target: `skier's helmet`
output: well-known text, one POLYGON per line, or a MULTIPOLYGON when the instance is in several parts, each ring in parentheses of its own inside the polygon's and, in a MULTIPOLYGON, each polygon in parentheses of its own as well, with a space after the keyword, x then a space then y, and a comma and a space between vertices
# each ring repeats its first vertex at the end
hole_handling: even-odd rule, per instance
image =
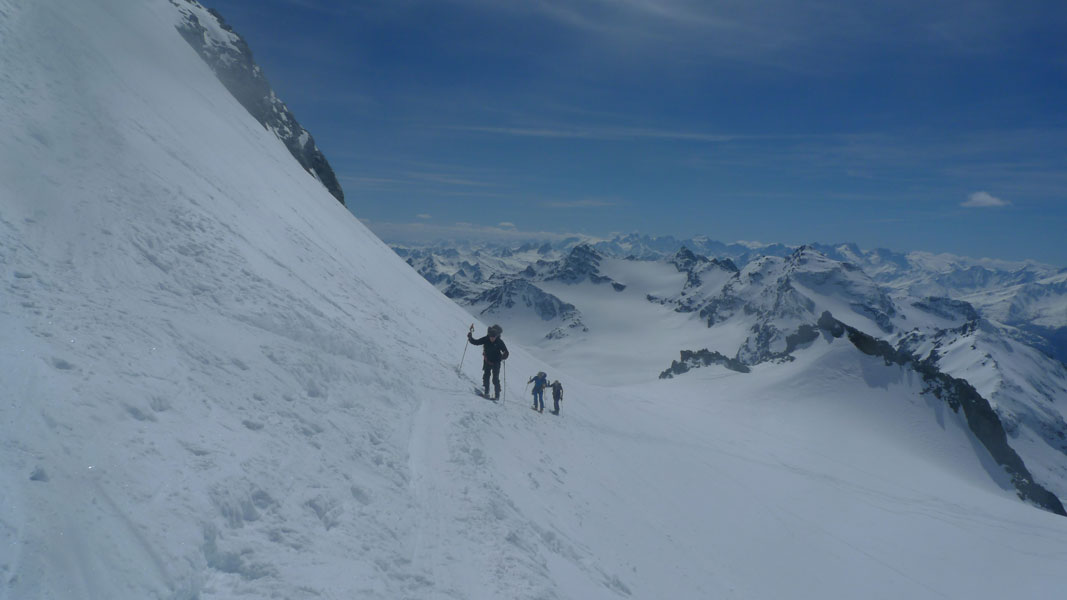
POLYGON ((488 335, 492 337, 499 337, 502 332, 502 328, 498 325, 494 324, 488 328, 488 335))

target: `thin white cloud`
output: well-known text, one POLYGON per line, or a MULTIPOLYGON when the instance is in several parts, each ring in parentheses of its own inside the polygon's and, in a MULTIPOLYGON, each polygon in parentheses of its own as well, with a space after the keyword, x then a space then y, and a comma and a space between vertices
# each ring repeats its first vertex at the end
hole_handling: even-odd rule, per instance
POLYGON ((874 50, 928 48, 955 54, 993 53, 1010 46, 1020 33, 1036 29, 1056 33, 1065 19, 1055 11, 1011 11, 1011 3, 999 1, 949 0, 945 2, 904 2, 893 0, 797 2, 793 0, 765 0, 761 2, 726 0, 540 0, 533 2, 501 2, 497 0, 450 0, 454 2, 483 9, 541 17, 583 35, 583 43, 592 48, 616 49, 632 61, 632 55, 690 57, 698 60, 723 59, 801 72, 866 69, 868 64, 856 60, 856 47, 874 50))
POLYGON ((425 213, 419 213, 414 216, 418 219, 424 220, 428 220, 432 219, 432 215, 425 213))
POLYGON ((630 140, 653 139, 683 141, 714 142, 728 142, 745 136, 689 131, 666 130, 645 128, 613 127, 588 128, 582 127, 564 128, 463 126, 453 126, 448 129, 478 133, 522 137, 599 140, 630 140))
POLYGON ((379 189, 430 185, 444 186, 440 189, 467 189, 472 188, 479 189, 496 187, 495 183, 473 179, 448 173, 415 171, 406 171, 398 173, 390 173, 383 175, 366 176, 341 174, 337 177, 342 183, 363 189, 379 189))
POLYGON ((520 243, 528 241, 556 241, 574 237, 593 239, 583 234, 539 231, 521 231, 507 223, 502 223, 496 226, 485 226, 462 222, 450 224, 420 222, 400 223, 372 221, 364 219, 361 221, 381 239, 388 243, 404 243, 446 241, 465 241, 470 242, 489 241, 501 243, 520 243))
POLYGON ((494 184, 456 176, 452 174, 445 173, 423 172, 409 172, 405 174, 409 179, 427 182, 436 183, 454 186, 473 187, 492 187, 494 184))
POLYGON ((583 198, 585 199, 560 201, 546 201, 541 203, 541 206, 548 208, 561 208, 565 209, 576 208, 598 208, 616 206, 620 203, 614 200, 599 198, 583 198))
POLYGON ((361 188, 370 188, 389 187, 406 183, 406 182, 400 179, 384 177, 372 177, 358 176, 338 175, 338 178, 343 184, 361 188))
POLYGON ((978 191, 970 195, 967 201, 960 204, 963 207, 973 208, 996 207, 1009 206, 1011 202, 994 196, 985 191, 978 191))
POLYGON ((514 223, 505 221, 498 224, 499 227, 504 228, 512 229, 516 229, 516 225, 514 223))

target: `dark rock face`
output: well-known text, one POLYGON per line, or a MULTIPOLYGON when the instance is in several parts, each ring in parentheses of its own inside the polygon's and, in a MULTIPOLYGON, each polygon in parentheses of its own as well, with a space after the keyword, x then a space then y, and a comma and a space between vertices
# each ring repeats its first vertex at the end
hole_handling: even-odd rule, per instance
POLYGON ((697 352, 684 350, 680 352, 680 361, 672 361, 671 367, 662 372, 659 376, 660 379, 668 379, 687 372, 694 368, 704 367, 716 364, 740 373, 750 373, 750 368, 736 359, 732 359, 718 352, 703 349, 697 352))
POLYGON ((691 271, 703 264, 709 263, 711 261, 706 257, 693 253, 689 248, 682 246, 675 255, 667 261, 675 266, 681 272, 691 271))
MULTIPOLYGON (((714 270, 723 271, 736 276, 739 272, 737 268, 728 258, 722 261, 693 253, 689 248, 683 246, 666 262, 673 265, 680 273, 685 273, 687 278, 681 294, 683 297, 687 293, 700 287, 703 283, 702 275, 714 270)), ((678 312, 692 312, 698 309, 691 302, 681 301, 678 307, 678 312)))
POLYGON ((232 29, 216 11, 205 8, 195 0, 169 0, 184 15, 184 21, 176 27, 181 35, 212 69, 220 81, 249 113, 267 129, 271 131, 282 141, 299 164, 320 182, 339 201, 344 205, 344 193, 331 167, 309 133, 297 121, 285 104, 278 98, 253 58, 251 51, 244 39, 232 29))
POLYGON ((883 357, 887 365, 895 364, 910 368, 921 375, 926 386, 925 391, 946 402, 955 413, 962 410, 969 428, 988 451, 993 458, 1008 474, 1020 498, 1061 516, 1067 516, 1061 501, 1051 492, 1036 482, 1020 457, 1008 443, 1004 425, 988 401, 980 395, 974 387, 966 381, 952 377, 940 371, 932 361, 921 361, 912 354, 894 349, 889 343, 872 337, 833 318, 829 312, 824 312, 818 321, 819 328, 836 338, 844 336, 859 350, 867 355, 883 357))

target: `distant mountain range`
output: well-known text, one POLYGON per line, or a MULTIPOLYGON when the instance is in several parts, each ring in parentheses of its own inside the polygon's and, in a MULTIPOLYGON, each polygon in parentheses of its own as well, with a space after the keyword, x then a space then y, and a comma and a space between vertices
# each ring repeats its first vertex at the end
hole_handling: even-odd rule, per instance
MULTIPOLYGON (((569 239, 552 242, 528 242, 517 247, 496 243, 439 242, 419 245, 393 243, 393 249, 428 280, 456 301, 472 305, 472 299, 508 280, 519 279, 535 282, 549 271, 571 269, 576 276, 583 267, 596 276, 594 263, 600 256, 641 261, 668 261, 693 277, 671 302, 683 310, 696 309, 701 271, 726 272, 748 266, 751 262, 770 257, 789 258, 798 248, 782 244, 756 245, 734 243, 728 244, 701 237, 681 239, 669 236, 650 236, 633 233, 606 240, 569 239)), ((965 302, 980 316, 1017 329, 1016 335, 1027 337, 1027 343, 1062 362, 1067 362, 1067 269, 1030 261, 1007 261, 918 252, 901 252, 883 249, 863 250, 854 243, 815 244, 804 247, 846 267, 855 267, 886 294, 916 298, 937 297, 965 302)), ((657 297, 651 301, 667 301, 657 297)))
POLYGON ((882 343, 887 361, 907 362, 932 387, 939 376, 966 384, 985 405, 1038 480, 1049 482, 1060 497, 1067 497, 1067 450, 1067 344, 1067 273, 1047 265, 882 250, 864 251, 854 244, 756 247, 721 243, 702 238, 682 240, 633 234, 607 240, 530 243, 515 247, 485 243, 394 246, 394 250, 431 283, 478 318, 501 322, 527 346, 543 349, 545 361, 575 362, 584 348, 611 347, 612 328, 633 328, 631 338, 649 353, 662 353, 663 377, 681 376, 695 368, 713 367, 748 373, 760 364, 789 361, 819 336, 829 336, 835 322, 869 338, 870 349, 882 343))

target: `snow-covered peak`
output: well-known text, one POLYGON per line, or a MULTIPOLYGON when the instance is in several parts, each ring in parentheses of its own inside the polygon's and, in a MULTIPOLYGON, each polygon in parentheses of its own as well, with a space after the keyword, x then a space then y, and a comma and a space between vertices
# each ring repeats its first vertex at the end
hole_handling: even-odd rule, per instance
POLYGON ((286 105, 277 96, 258 65, 254 61, 251 51, 244 39, 231 28, 217 11, 206 8, 196 0, 170 0, 180 15, 177 29, 191 46, 213 70, 219 79, 242 105, 268 130, 273 132, 285 145, 296 160, 310 174, 324 185, 337 200, 344 204, 344 193, 329 163, 317 146, 312 136, 298 121, 286 105))
POLYGON ((556 280, 568 283, 577 283, 588 280, 597 283, 608 281, 610 279, 601 275, 599 270, 601 255, 588 244, 579 244, 572 249, 568 255, 551 268, 544 277, 549 280, 556 280))

